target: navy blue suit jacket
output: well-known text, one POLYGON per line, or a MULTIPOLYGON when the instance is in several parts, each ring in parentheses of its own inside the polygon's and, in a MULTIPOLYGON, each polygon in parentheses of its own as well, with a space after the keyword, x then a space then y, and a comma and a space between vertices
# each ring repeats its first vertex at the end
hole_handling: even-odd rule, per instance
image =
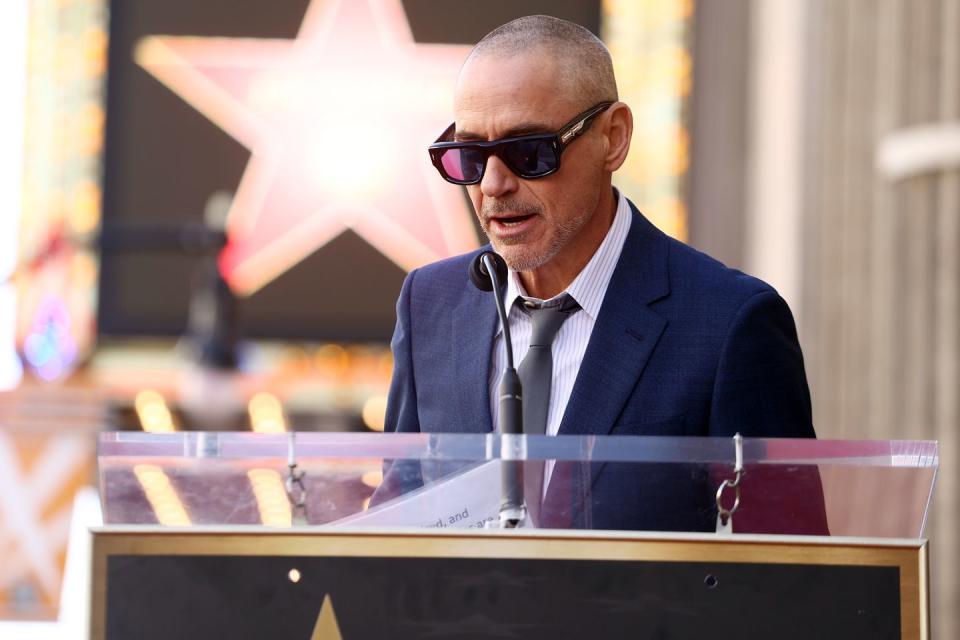
MULTIPOLYGON (((726 266, 659 231, 634 208, 630 230, 601 308, 559 429, 559 434, 696 436, 813 437, 810 398, 793 318, 785 302, 770 285, 726 266)), ((467 269, 476 252, 415 269, 406 277, 397 305, 397 323, 392 345, 395 361, 386 419, 388 431, 488 433, 492 428, 489 387, 492 345, 498 322, 491 294, 477 290, 468 280, 467 269)), ((594 528, 698 530, 712 528, 715 511, 699 470, 647 469, 642 483, 626 468, 608 467, 591 473, 592 501, 602 503, 583 524, 594 528), (687 483, 690 495, 671 497, 671 505, 688 504, 688 509, 650 509, 650 490, 687 483), (692 484, 674 476, 690 472, 698 478, 692 484)))

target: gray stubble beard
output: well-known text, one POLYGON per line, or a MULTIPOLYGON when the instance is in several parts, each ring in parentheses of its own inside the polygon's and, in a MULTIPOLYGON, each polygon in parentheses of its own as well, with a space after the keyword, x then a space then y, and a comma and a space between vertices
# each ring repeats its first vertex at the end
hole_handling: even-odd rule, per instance
MULTIPOLYGON (((555 229, 549 245, 544 252, 538 255, 522 252, 511 252, 510 247, 521 247, 525 244, 523 237, 517 239, 516 243, 502 243, 489 233, 489 223, 482 222, 482 226, 496 252, 502 256, 510 269, 518 272, 535 270, 550 262, 586 225, 590 218, 589 214, 583 214, 559 224, 555 229)), ((538 207, 536 215, 541 215, 538 207)))

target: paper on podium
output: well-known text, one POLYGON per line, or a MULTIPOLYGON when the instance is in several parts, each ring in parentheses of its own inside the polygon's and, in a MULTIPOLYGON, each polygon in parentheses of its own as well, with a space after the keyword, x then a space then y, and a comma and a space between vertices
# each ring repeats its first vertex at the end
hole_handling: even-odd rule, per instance
POLYGON ((484 528, 488 522, 498 522, 501 497, 501 460, 493 460, 440 480, 371 508, 362 513, 331 522, 327 526, 377 526, 431 528, 484 528))

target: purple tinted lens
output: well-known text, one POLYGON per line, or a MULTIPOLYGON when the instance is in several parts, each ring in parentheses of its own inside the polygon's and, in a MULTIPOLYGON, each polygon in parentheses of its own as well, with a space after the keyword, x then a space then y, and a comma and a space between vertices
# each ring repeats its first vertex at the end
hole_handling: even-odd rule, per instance
POLYGON ((455 148, 446 150, 441 157, 441 163, 446 174, 453 180, 467 182, 474 182, 479 180, 482 174, 486 158, 485 154, 480 150, 465 148, 455 148))
POLYGON ((450 149, 443 152, 441 156, 441 163, 446 174, 451 178, 459 181, 464 179, 460 158, 461 154, 459 149, 450 149))
POLYGON ((522 177, 536 177, 548 174, 557 168, 559 158, 554 147, 549 141, 541 140, 518 140, 505 145, 502 154, 513 171, 522 177))

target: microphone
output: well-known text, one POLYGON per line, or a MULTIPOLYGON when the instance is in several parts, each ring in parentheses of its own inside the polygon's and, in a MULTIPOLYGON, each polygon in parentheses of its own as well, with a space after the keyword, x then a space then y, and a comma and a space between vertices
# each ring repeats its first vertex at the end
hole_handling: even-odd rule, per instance
MULTIPOLYGON (((522 435, 522 385, 514 365, 512 342, 507 313, 500 293, 501 283, 505 283, 507 275, 507 266, 502 257, 490 250, 479 254, 469 265, 468 274, 471 281, 481 291, 493 292, 505 342, 506 363, 498 391, 501 435, 522 435)), ((526 514, 523 497, 523 476, 522 461, 504 460, 502 478, 502 492, 500 514, 501 527, 514 528, 522 522, 526 514)))
POLYGON ((500 292, 501 285, 505 282, 507 275, 507 266, 502 257, 490 250, 478 255, 469 265, 468 274, 474 285, 482 291, 494 292, 495 302, 505 341, 506 364, 499 388, 500 412, 500 426, 502 434, 519 435, 523 433, 521 400, 522 396, 521 382, 514 366, 512 342, 507 313, 500 292))
POLYGON ((470 279, 479 290, 490 292, 496 288, 492 279, 496 278, 498 284, 505 282, 508 273, 507 266, 502 257, 491 251, 481 253, 469 264, 468 274, 470 279), (493 262, 493 269, 489 268, 488 262, 493 262))

